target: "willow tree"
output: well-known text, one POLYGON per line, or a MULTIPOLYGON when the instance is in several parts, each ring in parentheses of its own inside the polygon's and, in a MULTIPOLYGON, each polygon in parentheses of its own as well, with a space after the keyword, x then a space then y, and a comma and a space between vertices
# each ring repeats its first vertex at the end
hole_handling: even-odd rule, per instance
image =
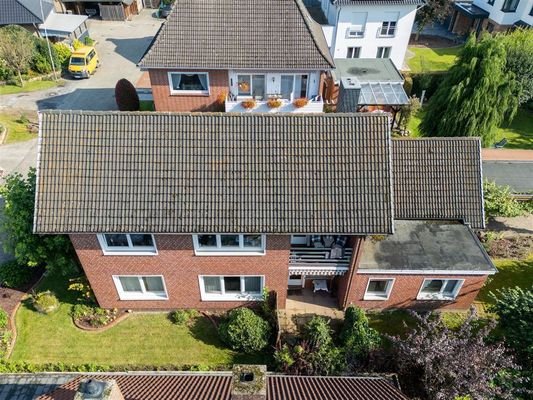
POLYGON ((451 68, 428 104, 420 128, 424 136, 481 136, 484 145, 491 145, 494 141, 496 128, 502 124, 504 120, 510 121, 515 114, 517 109, 518 101, 515 95, 517 84, 513 73, 506 68, 506 50, 502 43, 489 35, 485 35, 478 42, 473 35, 468 40, 458 57, 455 65, 451 68))

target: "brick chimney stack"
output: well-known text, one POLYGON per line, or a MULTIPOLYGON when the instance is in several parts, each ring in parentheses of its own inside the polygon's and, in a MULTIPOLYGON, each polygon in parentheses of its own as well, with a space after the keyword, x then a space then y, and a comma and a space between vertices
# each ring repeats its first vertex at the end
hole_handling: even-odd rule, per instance
POLYGON ((267 380, 266 372, 267 373, 266 365, 234 365, 232 373, 233 377, 231 396, 231 400, 266 400, 267 380))

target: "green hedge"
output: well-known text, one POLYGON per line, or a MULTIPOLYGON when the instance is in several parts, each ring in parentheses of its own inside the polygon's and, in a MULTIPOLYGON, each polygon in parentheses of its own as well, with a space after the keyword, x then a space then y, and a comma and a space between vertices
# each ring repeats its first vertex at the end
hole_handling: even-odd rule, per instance
POLYGON ((426 89, 425 99, 430 98, 435 92, 443 80, 446 75, 446 72, 432 72, 430 73, 425 73, 415 74, 409 75, 412 80, 412 87, 411 94, 416 96, 420 98, 422 90, 426 89))
POLYGON ((27 373, 50 372, 116 372, 139 371, 227 371, 232 369, 232 365, 224 365, 212 366, 202 365, 180 364, 152 365, 134 364, 114 365, 92 364, 75 364, 55 363, 35 364, 22 361, 16 362, 5 360, 0 360, 0 373, 27 373))

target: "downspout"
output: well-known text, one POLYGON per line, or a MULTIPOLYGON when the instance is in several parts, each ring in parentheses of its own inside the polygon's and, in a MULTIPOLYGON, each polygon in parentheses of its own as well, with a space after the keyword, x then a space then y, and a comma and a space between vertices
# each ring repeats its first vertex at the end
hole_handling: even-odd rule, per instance
POLYGON ((352 260, 348 274, 348 282, 344 296, 341 305, 341 309, 346 309, 349 295, 353 287, 353 282, 355 278, 356 272, 356 268, 359 262, 360 257, 362 253, 362 250, 365 239, 365 237, 360 237, 356 246, 356 250, 352 256, 352 260))

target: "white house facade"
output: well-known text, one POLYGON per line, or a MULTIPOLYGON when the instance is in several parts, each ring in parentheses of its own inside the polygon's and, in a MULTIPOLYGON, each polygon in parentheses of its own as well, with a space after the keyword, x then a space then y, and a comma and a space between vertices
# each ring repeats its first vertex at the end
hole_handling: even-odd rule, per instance
POLYGON ((321 7, 327 18, 329 26, 322 27, 333 58, 390 58, 398 69, 402 68, 417 9, 424 2, 420 0, 321 0, 321 7))

